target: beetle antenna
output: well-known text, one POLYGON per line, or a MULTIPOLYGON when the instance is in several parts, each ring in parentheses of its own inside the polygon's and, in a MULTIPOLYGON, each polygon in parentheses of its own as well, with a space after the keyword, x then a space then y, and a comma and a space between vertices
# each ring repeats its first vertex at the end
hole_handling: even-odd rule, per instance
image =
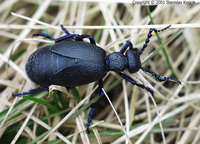
POLYGON ((165 77, 161 78, 161 76, 152 71, 147 69, 143 67, 140 68, 143 70, 143 71, 148 73, 155 77, 157 80, 161 82, 162 81, 170 80, 178 82, 180 84, 182 83, 178 80, 174 78, 170 77, 165 77))
POLYGON ((170 25, 160 30, 158 30, 155 28, 151 28, 149 31, 148 36, 147 34, 147 39, 145 41, 145 45, 144 43, 143 47, 138 54, 141 55, 145 49, 147 47, 151 37, 152 37, 152 33, 154 30, 155 33, 159 32, 164 31, 172 26, 170 25))

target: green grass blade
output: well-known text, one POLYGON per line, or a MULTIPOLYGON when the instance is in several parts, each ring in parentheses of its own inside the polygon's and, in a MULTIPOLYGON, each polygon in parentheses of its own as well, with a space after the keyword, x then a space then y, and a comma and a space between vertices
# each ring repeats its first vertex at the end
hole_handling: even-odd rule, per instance
POLYGON ((24 99, 30 100, 43 105, 47 107, 53 111, 55 112, 59 111, 59 109, 47 102, 37 98, 29 96, 23 96, 24 99))

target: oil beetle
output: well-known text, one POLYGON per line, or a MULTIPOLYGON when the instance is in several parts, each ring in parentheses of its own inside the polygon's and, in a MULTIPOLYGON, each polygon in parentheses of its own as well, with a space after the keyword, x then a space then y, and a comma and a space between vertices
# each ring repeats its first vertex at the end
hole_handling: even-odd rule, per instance
MULTIPOLYGON (((166 77, 162 78, 154 72, 145 68, 141 66, 140 57, 150 40, 153 31, 156 33, 168 29, 171 25, 168 26, 160 30, 154 29, 156 28, 151 28, 148 34, 142 49, 139 52, 137 48, 133 48, 132 43, 128 41, 119 52, 114 52, 108 55, 107 56, 105 50, 97 46, 94 38, 89 35, 85 35, 71 34, 61 25, 62 30, 67 34, 56 39, 49 35, 42 33, 32 35, 35 36, 41 36, 56 42, 53 46, 47 46, 38 50, 31 54, 27 61, 25 68, 28 75, 31 80, 37 84, 42 88, 48 90, 49 85, 58 85, 68 87, 73 87, 90 83, 98 80, 100 90, 99 99, 94 103, 90 105, 91 110, 90 111, 87 126, 87 131, 89 134, 89 127, 92 117, 94 108, 99 104, 104 95, 102 91, 103 85, 102 78, 106 75, 108 71, 114 71, 122 77, 134 85, 145 89, 153 95, 154 93, 150 88, 138 83, 131 78, 127 75, 121 72, 127 69, 131 73, 135 73, 141 69, 155 77, 159 81, 172 80, 177 82, 181 84, 180 81, 170 77, 166 77), (82 41, 86 38, 90 39, 90 44, 82 41)), ((38 89, 27 92, 15 94, 12 96, 18 96, 33 93, 38 89)))

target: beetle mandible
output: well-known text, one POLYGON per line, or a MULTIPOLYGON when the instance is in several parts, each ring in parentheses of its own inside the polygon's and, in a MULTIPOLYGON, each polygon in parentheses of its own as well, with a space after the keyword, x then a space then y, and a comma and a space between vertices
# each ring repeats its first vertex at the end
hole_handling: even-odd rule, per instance
MULTIPOLYGON (((160 30, 153 28, 150 29, 142 49, 139 51, 136 47, 135 49, 130 41, 125 44, 119 52, 114 52, 110 54, 106 55, 105 50, 98 46, 96 44, 95 40, 92 36, 88 35, 71 34, 61 25, 62 30, 67 34, 57 39, 49 35, 42 33, 32 35, 35 36, 41 36, 51 40, 56 41, 54 45, 45 47, 37 50, 31 54, 26 63, 25 69, 27 74, 32 81, 46 89, 51 85, 58 85, 66 87, 73 87, 82 85, 90 83, 98 80, 99 86, 100 91, 99 98, 96 102, 90 105, 91 110, 90 111, 87 126, 87 131, 89 134, 89 128, 93 113, 94 108, 99 104, 104 95, 102 90, 103 86, 102 78, 106 75, 108 71, 114 71, 132 84, 147 90, 153 96, 153 92, 150 88, 138 83, 131 78, 127 74, 122 73, 126 68, 131 73, 135 73, 141 69, 155 77, 159 81, 173 80, 181 84, 181 82, 171 77, 165 77, 161 78, 158 74, 141 66, 140 55, 142 54, 150 40, 153 31, 156 33, 168 29, 171 25, 168 26, 160 30), (86 38, 90 39, 90 43, 87 43, 82 40, 86 38)), ((24 92, 26 93, 13 94, 13 96, 18 96, 22 95, 29 94, 36 91, 24 92)))

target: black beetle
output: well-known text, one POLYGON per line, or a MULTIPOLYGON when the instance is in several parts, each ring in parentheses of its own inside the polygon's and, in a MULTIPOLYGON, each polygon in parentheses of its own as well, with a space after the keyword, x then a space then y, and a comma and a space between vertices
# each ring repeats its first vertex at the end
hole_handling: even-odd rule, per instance
MULTIPOLYGON (((57 39, 56 39, 49 35, 43 33, 35 34, 33 36, 41 36, 55 41, 55 44, 52 46, 47 46, 38 50, 31 54, 27 61, 26 66, 26 72, 31 80, 37 84, 43 87, 47 88, 51 85, 58 85, 68 87, 72 87, 87 84, 98 80, 99 84, 100 92, 100 98, 94 103, 90 105, 91 109, 89 115, 87 126, 87 131, 89 134, 89 126, 92 118, 93 110, 98 104, 104 95, 102 91, 103 85, 102 78, 106 75, 108 71, 114 71, 119 74, 119 75, 133 84, 138 86, 149 91, 153 96, 153 91, 148 87, 141 84, 136 83, 133 79, 121 72, 127 69, 131 73, 135 73, 141 69, 146 72, 150 74, 160 81, 171 80, 181 83, 180 81, 170 77, 166 77, 162 78, 155 73, 141 66, 140 56, 146 48, 153 31, 156 33, 165 30, 170 27, 170 25, 160 30, 154 29, 156 28, 151 28, 148 34, 142 49, 139 52, 137 48, 133 48, 132 43, 128 41, 120 51, 121 52, 116 52, 106 55, 105 50, 97 46, 93 37, 89 35, 85 35, 71 34, 61 25, 62 30, 67 34, 57 39), (83 42, 83 38, 89 38, 90 43, 83 42)), ((13 96, 17 96, 34 92, 35 91, 30 91, 29 93, 13 94, 13 96)))

